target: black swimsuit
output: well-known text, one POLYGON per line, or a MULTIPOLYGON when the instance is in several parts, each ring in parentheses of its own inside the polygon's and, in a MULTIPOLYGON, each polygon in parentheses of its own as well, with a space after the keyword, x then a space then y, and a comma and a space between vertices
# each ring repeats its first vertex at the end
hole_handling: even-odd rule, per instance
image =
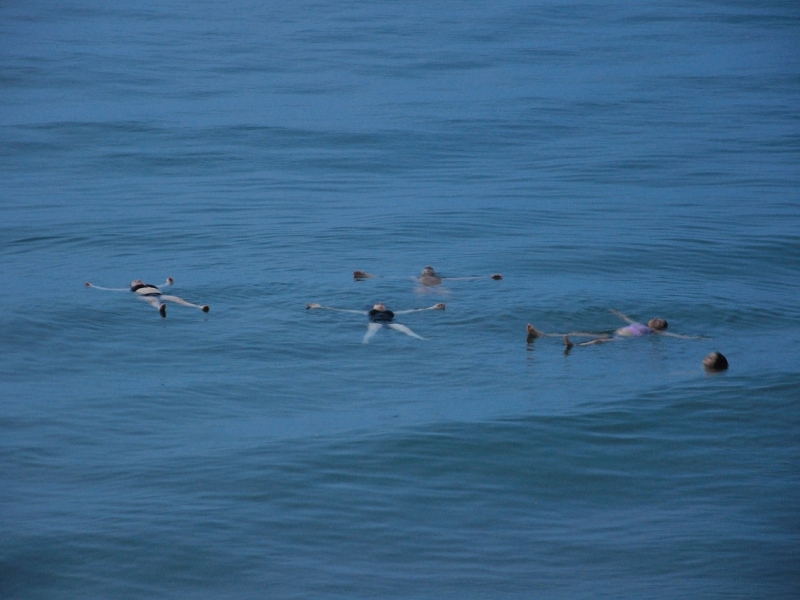
POLYGON ((376 309, 371 309, 368 314, 371 322, 383 323, 387 323, 392 321, 394 317, 394 313, 389 310, 385 310, 381 311, 376 309))
POLYGON ((160 295, 163 293, 157 287, 150 284, 139 284, 131 287, 131 291, 135 293, 140 292, 138 293, 143 296, 156 295, 160 295), (153 291, 148 291, 138 292, 141 290, 145 290, 145 288, 153 291))

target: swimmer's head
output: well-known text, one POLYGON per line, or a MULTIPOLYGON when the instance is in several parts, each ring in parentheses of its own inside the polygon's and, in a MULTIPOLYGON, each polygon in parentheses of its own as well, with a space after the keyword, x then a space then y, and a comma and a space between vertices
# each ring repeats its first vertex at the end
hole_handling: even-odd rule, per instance
POLYGON ((725 356, 720 353, 715 351, 706 356, 703 361, 704 368, 708 371, 721 371, 729 368, 728 362, 725 356))
POLYGON ((373 307, 374 310, 381 311, 385 311, 387 310, 384 304, 380 302, 378 303, 376 303, 373 307))
POLYGON ((138 279, 131 281, 131 289, 137 286, 140 286, 145 285, 143 281, 139 279, 138 279))
POLYGON ((649 320, 647 326, 656 331, 662 331, 667 329, 668 325, 667 321, 663 319, 659 318, 656 318, 649 320))
POLYGON ((422 271, 421 276, 423 276, 436 277, 437 275, 435 271, 432 266, 426 266, 422 271))

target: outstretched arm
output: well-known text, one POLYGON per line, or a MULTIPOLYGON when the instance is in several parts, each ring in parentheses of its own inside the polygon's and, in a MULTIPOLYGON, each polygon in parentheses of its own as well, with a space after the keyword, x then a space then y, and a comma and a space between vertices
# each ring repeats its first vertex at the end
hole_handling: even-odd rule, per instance
POLYGON ((439 303, 437 304, 426 308, 412 309, 400 311, 394 311, 394 315, 399 315, 408 314, 416 312, 431 310, 445 310, 445 303, 439 303))
POLYGON ((85 282, 85 287, 92 288, 104 291, 125 292, 130 292, 130 288, 108 288, 95 285, 89 282, 85 282))
POLYGON ((636 324, 637 322, 620 312, 612 309, 611 312, 623 320, 630 324, 636 324))
POLYGON ((654 333, 661 335, 678 338, 685 339, 710 339, 706 336, 693 336, 678 334, 662 331, 654 331, 654 333))
POLYGON ((343 309, 332 307, 323 306, 319 304, 315 303, 308 303, 306 309, 322 309, 348 313, 362 315, 369 315, 368 311, 361 311, 355 310, 343 309))
MULTIPOLYGON (((86 282, 84 287, 97 289, 105 291, 126 292, 131 292, 130 288, 108 288, 95 285, 89 282, 86 282)), ((165 282, 158 285, 161 287, 169 286, 173 285, 174 281, 173 277, 168 277, 165 282)))
POLYGON ((468 280, 472 280, 489 278, 495 280, 502 280, 503 278, 502 274, 495 273, 487 276, 480 276, 458 277, 441 277, 441 279, 449 281, 468 280))

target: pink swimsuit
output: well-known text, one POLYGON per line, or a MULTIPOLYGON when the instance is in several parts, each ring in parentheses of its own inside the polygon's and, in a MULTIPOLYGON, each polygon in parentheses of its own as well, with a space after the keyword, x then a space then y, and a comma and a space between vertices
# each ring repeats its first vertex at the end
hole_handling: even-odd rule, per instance
POLYGON ((615 333, 616 335, 625 337, 638 336, 643 336, 652 333, 654 330, 646 325, 638 323, 634 323, 619 329, 615 333))

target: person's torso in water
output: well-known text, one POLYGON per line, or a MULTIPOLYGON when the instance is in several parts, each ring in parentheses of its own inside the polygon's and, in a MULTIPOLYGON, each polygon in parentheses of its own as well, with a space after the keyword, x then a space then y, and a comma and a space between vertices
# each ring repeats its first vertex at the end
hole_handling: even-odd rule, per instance
POLYGON ((625 337, 642 336, 652 333, 654 330, 648 326, 640 323, 633 323, 625 327, 618 329, 615 333, 616 335, 625 337))
POLYGON ((391 322, 394 317, 394 313, 389 310, 379 310, 374 308, 368 312, 370 322, 391 322))
POLYGON ((135 280, 137 281, 132 282, 130 289, 134 293, 145 296, 154 295, 161 295, 162 293, 158 287, 151 284, 147 284, 139 280, 135 280))

